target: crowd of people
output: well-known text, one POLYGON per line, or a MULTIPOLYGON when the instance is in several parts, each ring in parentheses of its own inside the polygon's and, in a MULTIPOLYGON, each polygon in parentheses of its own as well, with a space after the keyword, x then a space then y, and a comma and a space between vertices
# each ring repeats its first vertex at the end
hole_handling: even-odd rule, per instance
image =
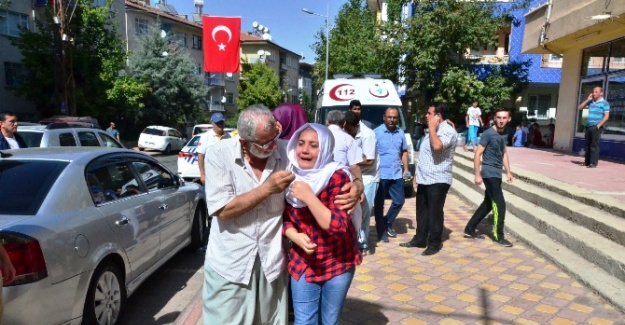
MULTIPOLYGON (((205 262, 203 324, 220 324, 226 321, 245 324, 287 324, 289 300, 292 304, 295 324, 337 324, 356 268, 368 250, 370 217, 374 216, 377 242, 387 242, 397 234, 392 224, 404 204, 404 179, 409 176, 406 139, 403 130, 398 127, 398 109, 390 106, 382 114, 383 123, 373 129, 361 117, 361 102, 352 101, 347 112, 336 110, 327 112, 325 124, 309 123, 300 107, 289 107, 289 112, 271 111, 261 105, 250 106, 241 113, 238 124, 239 136, 214 142, 205 158, 205 171, 212 179, 205 183, 208 211, 213 218, 205 262), (385 198, 390 198, 390 205, 384 214, 385 198)), ((435 255, 443 248, 444 203, 452 181, 452 165, 458 133, 447 121, 446 104, 430 105, 426 115, 427 131, 422 142, 415 178, 417 202, 416 233, 412 240, 399 246, 424 248, 422 255, 435 255)), ((512 177, 503 138, 506 125, 510 119, 509 111, 501 110, 496 113, 494 126, 477 142, 475 183, 486 185, 485 200, 465 229, 465 237, 482 238, 475 228, 495 203, 498 214, 494 226, 493 239, 503 246, 512 246, 503 235, 505 207, 501 190, 501 169, 505 166, 509 182, 512 177)))

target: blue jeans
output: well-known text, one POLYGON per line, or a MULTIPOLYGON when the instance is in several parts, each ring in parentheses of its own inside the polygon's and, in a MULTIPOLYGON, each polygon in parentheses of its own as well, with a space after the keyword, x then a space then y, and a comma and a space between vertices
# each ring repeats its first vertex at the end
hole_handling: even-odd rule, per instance
POLYGON ((330 325, 339 324, 342 309, 347 293, 352 281, 355 271, 354 267, 344 273, 334 277, 329 280, 317 283, 306 281, 305 274, 302 275, 298 281, 291 277, 291 286, 295 320, 294 325, 330 325))
POLYGON ((398 179, 381 179, 379 185, 375 198, 374 205, 374 212, 376 224, 376 228, 379 240, 392 224, 398 215, 405 201, 404 183, 402 178, 398 179), (392 202, 385 217, 383 214, 384 210, 384 202, 386 194, 388 192, 392 202))
POLYGON ((372 211, 375 197, 378 187, 379 182, 375 181, 364 186, 365 200, 361 203, 362 211, 362 219, 361 234, 359 240, 360 243, 367 243, 369 233, 370 229, 370 218, 372 211))

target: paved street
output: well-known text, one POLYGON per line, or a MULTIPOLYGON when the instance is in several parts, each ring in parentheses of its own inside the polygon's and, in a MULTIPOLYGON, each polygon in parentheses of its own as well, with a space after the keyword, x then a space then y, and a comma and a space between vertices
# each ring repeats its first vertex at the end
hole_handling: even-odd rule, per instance
MULTIPOLYGON (((465 239, 462 235, 463 228, 473 212, 457 196, 449 195, 445 207, 445 217, 444 248, 439 254, 428 257, 421 255, 422 249, 398 247, 399 243, 410 240, 415 230, 415 198, 407 199, 395 227, 399 235, 389 243, 381 243, 365 256, 363 264, 357 268, 356 275, 349 291, 342 318, 341 324, 474 324, 489 320, 491 324, 625 324, 625 315, 615 309, 604 300, 535 252, 511 236, 507 237, 516 245, 512 248, 503 248, 489 239, 481 240, 465 239)), ((178 320, 178 324, 196 325, 201 323, 201 302, 197 299, 178 320)))

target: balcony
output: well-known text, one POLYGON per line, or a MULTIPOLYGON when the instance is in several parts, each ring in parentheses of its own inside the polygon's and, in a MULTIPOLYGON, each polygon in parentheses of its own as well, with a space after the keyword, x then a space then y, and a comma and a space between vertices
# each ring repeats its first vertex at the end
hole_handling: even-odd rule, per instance
POLYGON ((507 55, 500 56, 496 55, 477 55, 471 54, 469 55, 465 55, 465 60, 469 60, 472 64, 481 65, 501 65, 509 63, 509 56, 507 55))
POLYGON ((221 76, 217 76, 207 77, 205 79, 206 85, 211 86, 216 86, 225 87, 225 81, 223 77, 224 76, 219 75, 221 76))
POLYGON ((215 102, 207 104, 207 107, 208 111, 215 112, 224 112, 225 110, 225 105, 222 103, 218 102, 215 102))

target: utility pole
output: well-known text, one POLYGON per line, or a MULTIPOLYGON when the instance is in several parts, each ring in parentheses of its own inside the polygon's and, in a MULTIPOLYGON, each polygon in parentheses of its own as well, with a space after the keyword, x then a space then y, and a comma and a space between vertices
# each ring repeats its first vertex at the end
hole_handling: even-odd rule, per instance
POLYGON ((55 67, 58 69, 55 78, 55 90, 56 100, 55 98, 56 109, 61 114, 66 114, 72 116, 76 116, 75 103, 75 82, 73 74, 73 67, 71 55, 71 44, 74 40, 69 35, 69 24, 79 2, 74 2, 70 9, 67 5, 72 2, 66 2, 66 0, 53 0, 53 19, 55 35, 55 67))

